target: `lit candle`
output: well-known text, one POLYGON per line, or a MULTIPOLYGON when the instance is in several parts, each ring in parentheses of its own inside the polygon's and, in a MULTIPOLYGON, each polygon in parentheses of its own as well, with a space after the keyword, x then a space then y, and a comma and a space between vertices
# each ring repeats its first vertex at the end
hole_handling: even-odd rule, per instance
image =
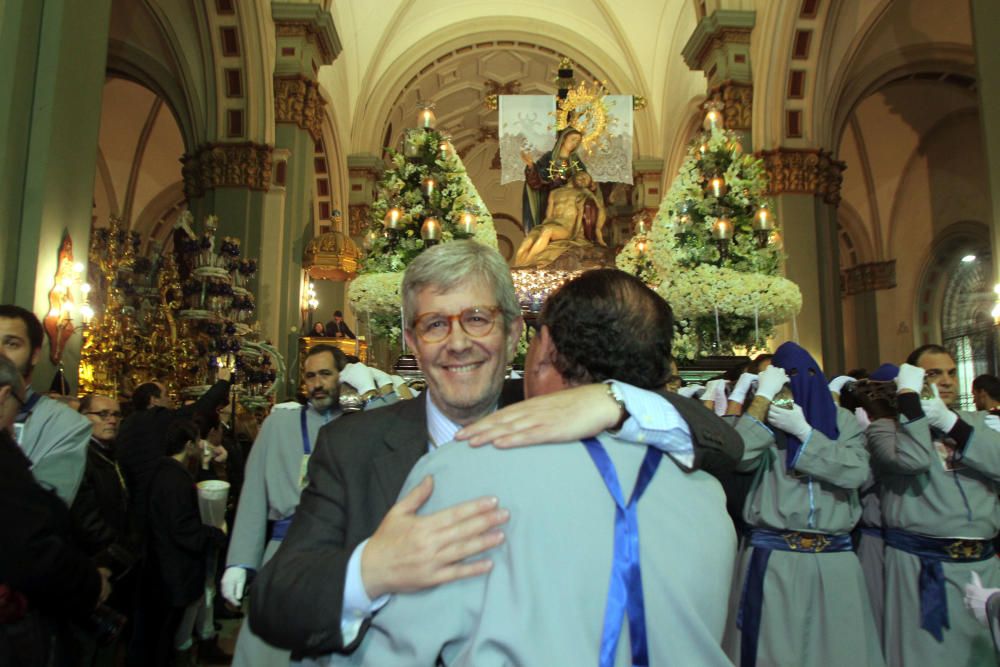
POLYGON ((469 210, 462 213, 460 220, 460 229, 465 233, 471 235, 475 233, 476 218, 469 210))
POLYGON ((397 207, 391 207, 387 212, 384 221, 384 226, 387 230, 398 231, 401 226, 400 222, 402 211, 397 207))
POLYGON ((441 224, 435 217, 427 217, 424 221, 420 231, 421 237, 425 242, 436 242, 440 240, 441 232, 441 224))
POLYGON ((768 209, 762 206, 757 212, 755 217, 754 226, 756 230, 765 231, 770 231, 773 227, 773 223, 768 209))
POLYGON ((731 222, 728 218, 720 217, 716 221, 712 229, 712 234, 714 239, 722 241, 731 239, 733 231, 733 227, 731 222))
POLYGON ((713 108, 707 112, 703 124, 704 130, 711 130, 721 123, 722 117, 718 110, 713 108))
POLYGON ((708 146, 706 143, 702 143, 699 147, 699 151, 703 157, 708 151, 708 146))
POLYGON ((716 176, 709 180, 709 188, 713 195, 717 198, 721 197, 726 191, 726 185, 724 179, 720 176, 716 176))
POLYGON ((436 187, 436 181, 431 177, 426 177, 421 181, 422 188, 424 193, 428 198, 431 197, 436 187))
POLYGON ((432 109, 428 106, 423 108, 419 113, 419 124, 425 129, 433 129, 436 119, 435 115, 432 109))

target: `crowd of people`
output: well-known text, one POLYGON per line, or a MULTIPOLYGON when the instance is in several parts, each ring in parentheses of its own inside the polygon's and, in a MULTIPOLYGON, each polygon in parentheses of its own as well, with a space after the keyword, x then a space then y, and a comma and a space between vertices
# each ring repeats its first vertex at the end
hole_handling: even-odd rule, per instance
POLYGON ((388 665, 610 665, 871 666, 989 665, 997 662, 987 608, 1000 583, 994 540, 1000 528, 1000 379, 981 375, 971 385, 976 411, 956 410, 960 391, 955 360, 941 345, 921 345, 901 364, 829 377, 804 348, 790 342, 705 384, 682 384, 671 355, 673 317, 668 303, 636 278, 615 270, 587 271, 552 294, 536 320, 521 379, 507 373, 525 325, 506 263, 497 252, 467 240, 428 249, 407 267, 401 289, 406 342, 420 362, 427 391, 411 400, 402 379, 353 361, 331 345, 312 345, 302 363, 303 400, 275 405, 261 425, 232 417, 228 374, 193 404, 175 406, 162 379, 137 387, 127 404, 115 396, 90 395, 72 403, 34 393, 29 382, 43 342, 35 315, 15 306, 0 306, 0 511, 8 529, 0 555, 0 665, 42 665, 339 664, 388 665), (227 479, 231 500, 223 529, 202 519, 195 481, 227 479), (219 648, 215 618, 245 611, 232 657, 219 648), (345 413, 338 404, 342 383, 369 399, 363 412, 345 413))

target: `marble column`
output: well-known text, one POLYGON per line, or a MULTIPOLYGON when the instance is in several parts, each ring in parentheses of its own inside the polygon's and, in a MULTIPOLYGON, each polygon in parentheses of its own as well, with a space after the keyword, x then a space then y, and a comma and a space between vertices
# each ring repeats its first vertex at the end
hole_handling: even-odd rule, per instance
POLYGON ((756 18, 755 11, 727 10, 717 10, 701 19, 682 51, 682 55, 690 69, 705 72, 708 87, 707 102, 714 102, 722 110, 724 127, 738 133, 746 151, 751 149, 753 83, 750 56, 750 37, 756 18))
MULTIPOLYGON (((313 201, 316 179, 314 158, 317 142, 321 140, 326 103, 316 77, 319 66, 331 64, 342 49, 330 13, 316 5, 284 2, 271 4, 276 34, 276 61, 274 78, 275 130, 275 146, 284 156, 280 179, 284 192, 281 230, 271 226, 263 245, 280 249, 271 268, 269 311, 277 337, 274 343, 285 358, 289 371, 286 392, 292 394, 298 385, 298 340, 309 315, 303 309, 303 256, 306 245, 316 234, 313 201)), ((331 174, 342 166, 327 165, 331 174)), ((315 316, 322 320, 322 312, 315 316)))
POLYGON ((785 276, 798 284, 803 296, 803 306, 794 327, 799 343, 813 355, 827 374, 841 372, 845 364, 836 208, 839 203, 844 163, 833 159, 828 152, 817 149, 779 149, 761 152, 770 181, 770 194, 775 202, 775 212, 782 228, 782 242, 788 257, 785 264, 785 276))
MULTIPOLYGON (((0 302, 21 304, 43 318, 48 309, 47 294, 53 285, 61 239, 66 232, 73 239, 75 260, 86 264, 91 218, 102 95, 107 55, 111 0, 76 2, 68 0, 5 0, 0 3, 0 149, 4 158, 0 166, 0 302)), ((81 337, 75 333, 68 342, 63 358, 71 386, 74 390, 81 337)), ((47 389, 55 369, 43 360, 34 375, 35 388, 47 389)), ((42 359, 48 359, 47 343, 42 359)))
POLYGON ((977 73, 977 89, 979 97, 979 116, 983 131, 984 145, 983 149, 988 169, 987 180, 989 187, 987 195, 991 197, 992 220, 988 221, 991 230, 994 282, 1000 284, 1000 51, 996 47, 996 33, 1000 23, 1000 5, 994 0, 971 0, 973 39, 975 50, 977 73))

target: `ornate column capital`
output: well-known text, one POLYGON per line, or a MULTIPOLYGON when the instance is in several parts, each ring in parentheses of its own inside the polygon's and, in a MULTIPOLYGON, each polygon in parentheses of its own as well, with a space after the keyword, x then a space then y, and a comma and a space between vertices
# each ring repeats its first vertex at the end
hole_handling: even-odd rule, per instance
POLYGON ((749 52, 751 32, 755 24, 755 11, 718 10, 700 20, 695 30, 682 50, 683 59, 691 69, 704 71, 710 87, 717 87, 721 82, 732 81, 750 84, 752 80, 749 52))
POLYGON ((281 38, 296 37, 304 38, 309 43, 315 45, 324 65, 332 64, 343 49, 331 13, 318 5, 300 2, 272 2, 271 6, 276 35, 281 42, 281 38))
POLYGON ((841 270, 841 296, 849 296, 865 292, 888 289, 896 287, 895 260, 887 260, 889 261, 861 264, 841 270))
POLYGON ((769 178, 769 194, 778 195, 787 193, 800 194, 810 194, 822 197, 825 203, 835 206, 839 205, 843 171, 846 167, 846 163, 834 159, 830 152, 819 149, 800 149, 780 148, 772 151, 761 151, 758 155, 762 159, 769 178))
POLYGON ((722 104, 723 124, 726 129, 748 133, 752 130, 753 86, 749 84, 727 81, 709 90, 708 100, 722 104))
POLYGON ((203 144, 192 153, 181 157, 185 194, 189 200, 203 196, 206 191, 222 187, 238 187, 265 191, 269 189, 272 169, 272 147, 251 142, 243 143, 217 143, 203 144))
POLYGON ((322 136, 323 113, 326 102, 321 93, 318 82, 303 76, 284 76, 274 78, 275 122, 294 124, 309 132, 314 141, 318 141, 322 136))

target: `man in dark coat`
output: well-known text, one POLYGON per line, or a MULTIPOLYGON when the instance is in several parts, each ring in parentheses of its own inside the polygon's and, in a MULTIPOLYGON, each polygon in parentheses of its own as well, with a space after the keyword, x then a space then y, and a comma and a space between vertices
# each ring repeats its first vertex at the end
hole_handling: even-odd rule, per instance
POLYGON ((0 521, 4 527, 3 544, 0 550, 0 665, 73 665, 74 656, 68 643, 70 636, 68 627, 71 622, 88 618, 98 604, 106 599, 111 590, 108 570, 98 570, 84 552, 75 542, 69 510, 60 498, 37 483, 30 470, 30 463, 13 439, 10 430, 23 398, 23 388, 16 366, 0 354, 0 521))
POLYGON ((342 312, 338 310, 333 312, 333 319, 325 324, 325 333, 327 337, 343 337, 356 339, 356 335, 351 330, 343 318, 342 312))
POLYGON ((134 412, 122 423, 116 447, 117 459, 124 473, 130 496, 132 518, 140 530, 143 525, 148 504, 147 491, 151 474, 165 454, 165 434, 170 423, 177 419, 191 417, 198 412, 213 412, 228 401, 231 372, 225 368, 220 368, 217 382, 193 404, 176 409, 165 387, 159 383, 146 383, 135 390, 133 397, 134 412))
MULTIPOLYGON (((144 607, 137 631, 140 636, 138 643, 143 649, 143 665, 168 666, 183 642, 177 642, 179 629, 189 608, 200 600, 205 588, 207 559, 212 550, 223 543, 225 536, 220 529, 202 523, 194 481, 188 467, 189 460, 200 455, 197 446, 199 435, 197 427, 191 420, 176 420, 168 426, 165 441, 165 454, 153 469, 149 484, 147 556, 142 579, 142 603, 144 607)), ((176 656, 183 660, 190 656, 176 656)))
MULTIPOLYGON (((419 590, 489 571, 489 560, 463 561, 496 545, 503 538, 494 529, 508 519, 493 497, 483 497, 423 517, 416 513, 433 491, 433 480, 426 480, 397 502, 404 481, 419 458, 438 445, 454 439, 458 430, 493 412, 504 395, 516 400, 523 394, 517 387, 505 387, 504 374, 520 336, 522 321, 508 266, 497 252, 470 241, 456 241, 424 251, 407 269, 402 289, 410 346, 420 335, 436 341, 430 345, 421 344, 420 362, 429 386, 424 397, 351 417, 322 429, 309 464, 308 483, 282 546, 258 576, 251 599, 250 622, 253 630, 272 645, 293 650, 293 656, 352 651, 360 644, 374 611, 384 604, 387 594, 419 590), (417 313, 417 300, 430 299, 417 313)), ((564 441, 591 436, 619 426, 624 441, 643 441, 668 451, 655 407, 645 398, 631 405, 626 386, 616 383, 582 386, 541 400, 568 401, 558 409, 542 409, 556 431, 535 442, 564 441)), ((721 423, 698 441, 721 453, 734 465, 742 454, 742 441, 731 428, 721 423)), ((651 397, 657 407, 664 401, 647 392, 651 397)))

